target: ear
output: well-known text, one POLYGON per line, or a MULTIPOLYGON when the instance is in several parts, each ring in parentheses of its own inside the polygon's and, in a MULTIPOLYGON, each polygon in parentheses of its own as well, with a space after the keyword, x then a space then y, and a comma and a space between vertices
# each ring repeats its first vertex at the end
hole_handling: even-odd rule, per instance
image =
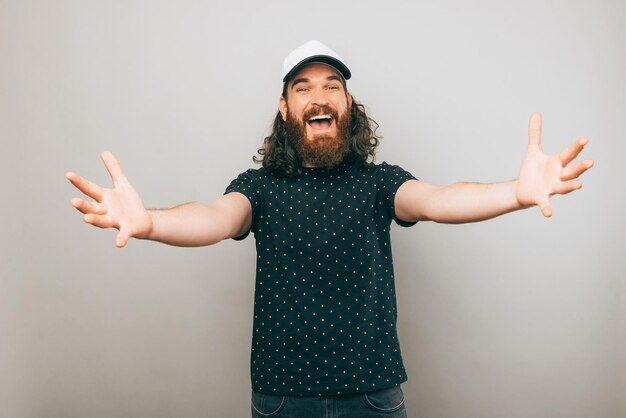
POLYGON ((351 110, 352 104, 352 96, 350 92, 351 91, 346 91, 347 102, 348 104, 348 109, 351 110))
POLYGON ((284 97, 282 96, 281 96, 279 101, 279 105, 278 109, 282 116, 283 121, 286 121, 287 115, 287 103, 284 97))

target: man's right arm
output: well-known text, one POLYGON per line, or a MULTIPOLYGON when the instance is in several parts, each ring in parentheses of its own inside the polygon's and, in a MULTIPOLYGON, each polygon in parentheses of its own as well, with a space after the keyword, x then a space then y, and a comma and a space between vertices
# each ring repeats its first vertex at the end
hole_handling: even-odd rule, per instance
POLYGON ((237 191, 225 195, 210 203, 193 202, 184 204, 170 209, 160 210, 148 210, 152 223, 152 230, 145 239, 153 240, 176 246, 203 246, 215 244, 225 239, 241 236, 250 228, 252 217, 251 205, 247 197, 237 191))
POLYGON ((250 228, 252 216, 251 204, 243 194, 235 192, 227 194, 208 204, 197 202, 189 203, 165 210, 146 210, 140 197, 123 173, 118 160, 109 152, 103 152, 101 157, 112 179, 113 188, 104 188, 72 172, 66 174, 67 179, 82 192, 93 199, 91 202, 81 198, 73 198, 71 202, 74 207, 84 214, 83 218, 85 222, 101 228, 115 228, 119 230, 115 242, 117 247, 124 247, 130 238, 148 239, 178 246, 201 246, 214 244, 225 239, 242 235, 250 228))

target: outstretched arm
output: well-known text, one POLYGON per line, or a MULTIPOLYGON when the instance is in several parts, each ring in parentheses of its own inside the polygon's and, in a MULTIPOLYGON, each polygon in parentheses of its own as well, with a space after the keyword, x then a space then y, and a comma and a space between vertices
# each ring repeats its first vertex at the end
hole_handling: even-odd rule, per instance
POLYGON ((251 205, 245 196, 239 193, 229 193, 210 203, 194 202, 163 210, 146 210, 139 195, 125 176, 116 158, 109 152, 103 152, 101 157, 112 179, 113 188, 104 188, 72 172, 65 173, 68 180, 82 192, 96 201, 90 202, 81 198, 73 198, 70 203, 84 214, 83 218, 85 222, 101 228, 115 228, 119 230, 116 239, 116 246, 120 248, 125 246, 130 238, 148 239, 178 246, 203 246, 213 244, 225 239, 241 235, 251 226, 251 205))
POLYGON ((519 179, 498 183, 457 183, 445 186, 439 186, 416 180, 408 181, 401 186, 396 194, 395 200, 396 216, 405 221, 428 220, 444 223, 461 223, 483 221, 516 210, 538 205, 545 217, 550 217, 553 211, 548 198, 555 194, 567 194, 582 187, 582 182, 577 178, 594 165, 592 159, 570 164, 579 154, 587 143, 587 138, 579 139, 558 154, 548 156, 543 153, 541 145, 542 118, 538 112, 531 116, 528 133, 528 148, 520 170, 519 179))

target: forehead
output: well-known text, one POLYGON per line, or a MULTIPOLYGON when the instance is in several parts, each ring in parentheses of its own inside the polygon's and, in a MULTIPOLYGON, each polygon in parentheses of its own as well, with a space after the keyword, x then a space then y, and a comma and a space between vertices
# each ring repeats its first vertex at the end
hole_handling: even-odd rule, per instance
POLYGON ((337 76, 343 79, 343 77, 339 71, 333 67, 329 65, 324 63, 314 62, 304 66, 295 73, 289 82, 291 84, 296 80, 304 78, 311 79, 320 78, 325 79, 329 76, 337 76))

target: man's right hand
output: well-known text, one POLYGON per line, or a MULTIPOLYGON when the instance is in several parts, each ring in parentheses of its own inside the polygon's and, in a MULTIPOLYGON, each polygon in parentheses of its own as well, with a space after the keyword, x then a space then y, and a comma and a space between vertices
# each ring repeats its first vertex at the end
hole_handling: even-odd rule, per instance
POLYGON ((81 198, 72 198, 70 204, 84 214, 83 218, 85 222, 101 228, 115 228, 119 230, 115 243, 117 247, 123 248, 131 237, 142 238, 148 238, 153 228, 153 222, 139 195, 129 182, 123 173, 119 162, 111 152, 105 151, 100 155, 112 179, 113 188, 104 188, 72 172, 66 173, 67 179, 83 193, 96 201, 89 202, 81 198))

